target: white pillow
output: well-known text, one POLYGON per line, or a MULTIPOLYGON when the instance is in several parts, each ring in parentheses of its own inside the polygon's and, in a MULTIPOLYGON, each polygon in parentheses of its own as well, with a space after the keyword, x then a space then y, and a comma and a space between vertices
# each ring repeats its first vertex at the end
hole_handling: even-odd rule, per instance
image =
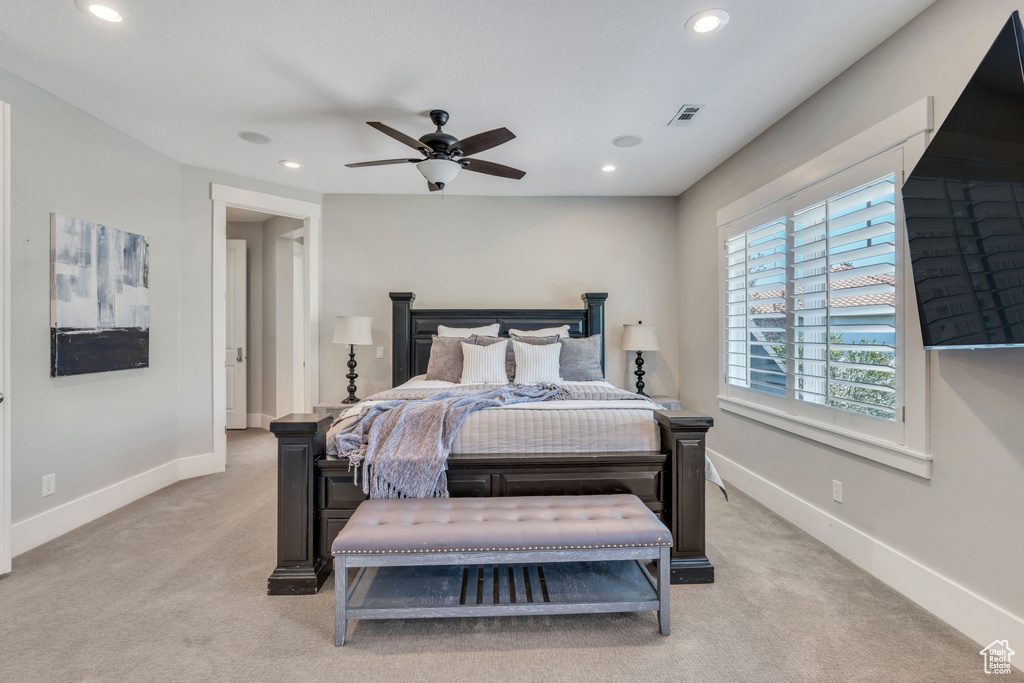
POLYGON ((535 330, 522 331, 513 329, 509 330, 509 336, 530 337, 556 336, 567 338, 569 337, 569 324, 558 327, 547 328, 535 330))
POLYGON ((557 384, 562 382, 559 372, 559 364, 561 348, 561 344, 546 344, 542 345, 532 344, 512 340, 516 363, 515 382, 521 384, 557 384))
POLYGON ((506 344, 494 344, 483 346, 462 342, 461 346, 463 351, 463 370, 461 378, 461 384, 507 384, 508 380, 505 367, 506 344))
POLYGON ((474 335, 489 336, 498 336, 500 329, 500 323, 493 323, 495 324, 472 328, 458 328, 439 325, 437 333, 438 337, 457 338, 467 338, 474 335))

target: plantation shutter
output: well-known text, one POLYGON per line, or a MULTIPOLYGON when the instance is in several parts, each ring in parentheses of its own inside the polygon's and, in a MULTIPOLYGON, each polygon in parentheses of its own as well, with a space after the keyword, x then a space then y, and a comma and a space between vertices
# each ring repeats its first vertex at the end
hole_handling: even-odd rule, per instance
POLYGON ((871 416, 891 423, 896 419, 897 395, 896 222, 895 177, 891 174, 851 189, 844 188, 828 196, 824 190, 791 197, 773 219, 728 237, 725 242, 725 384, 756 393, 747 395, 758 401, 785 400, 788 412, 828 409, 871 416), (774 395, 780 399, 753 398, 774 395))
POLYGON ((786 345, 787 341, 786 318, 786 223, 783 217, 726 240, 727 380, 730 384, 777 395, 786 395, 786 345))
POLYGON ((895 420, 896 391, 895 220, 895 177, 891 175, 794 213, 791 258, 795 373, 795 397, 799 400, 886 419, 895 420))

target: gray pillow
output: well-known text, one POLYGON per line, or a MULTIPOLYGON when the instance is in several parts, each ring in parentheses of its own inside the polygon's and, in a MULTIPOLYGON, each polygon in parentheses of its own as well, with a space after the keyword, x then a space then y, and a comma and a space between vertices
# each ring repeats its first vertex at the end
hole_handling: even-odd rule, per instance
POLYGON ((590 381, 603 380, 604 376, 601 365, 601 335, 597 334, 586 338, 561 338, 560 373, 563 380, 568 381, 590 381))
POLYGON ((460 344, 464 342, 473 343, 469 340, 455 337, 440 337, 432 334, 432 342, 425 380, 439 380, 460 383, 463 367, 463 356, 462 349, 460 344))

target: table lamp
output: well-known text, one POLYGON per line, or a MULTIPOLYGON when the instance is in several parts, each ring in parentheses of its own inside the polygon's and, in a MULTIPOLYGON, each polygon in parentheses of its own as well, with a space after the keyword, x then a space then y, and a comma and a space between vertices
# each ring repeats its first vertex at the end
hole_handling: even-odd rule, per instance
POLYGON ((622 342, 622 349, 636 351, 636 367, 635 374, 637 378, 636 386, 638 395, 648 396, 643 391, 644 387, 643 376, 644 376, 642 352, 659 350, 657 339, 657 325, 645 325, 640 321, 636 324, 625 324, 622 342))
POLYGON ((350 345, 349 360, 347 364, 349 371, 346 377, 349 381, 348 390, 348 397, 343 400, 343 404, 358 403, 360 399, 356 397, 356 387, 354 381, 358 376, 355 372, 356 365, 354 345, 372 345, 372 337, 371 333, 372 317, 360 316, 335 316, 335 330, 332 342, 350 345))

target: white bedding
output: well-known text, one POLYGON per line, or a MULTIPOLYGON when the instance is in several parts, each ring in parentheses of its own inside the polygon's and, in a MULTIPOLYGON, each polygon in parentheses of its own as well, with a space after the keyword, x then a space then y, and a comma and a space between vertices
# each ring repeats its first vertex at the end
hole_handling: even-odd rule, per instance
MULTIPOLYGON (((652 413, 658 406, 651 401, 628 400, 567 400, 520 403, 500 408, 490 408, 470 414, 453 443, 452 453, 526 453, 530 454, 635 451, 656 451, 660 449, 659 430, 652 413)), ((400 388, 411 390, 435 390, 439 393, 460 385, 448 382, 423 379, 422 375, 405 382, 400 388)), ((610 383, 600 382, 567 382, 560 385, 569 390, 586 387, 615 389, 610 383)), ((364 401, 344 412, 342 424, 356 418, 361 409, 376 402, 364 401)), ((328 453, 335 451, 334 440, 328 437, 328 453)), ((477 385, 482 389, 496 387, 501 385, 477 385)))

